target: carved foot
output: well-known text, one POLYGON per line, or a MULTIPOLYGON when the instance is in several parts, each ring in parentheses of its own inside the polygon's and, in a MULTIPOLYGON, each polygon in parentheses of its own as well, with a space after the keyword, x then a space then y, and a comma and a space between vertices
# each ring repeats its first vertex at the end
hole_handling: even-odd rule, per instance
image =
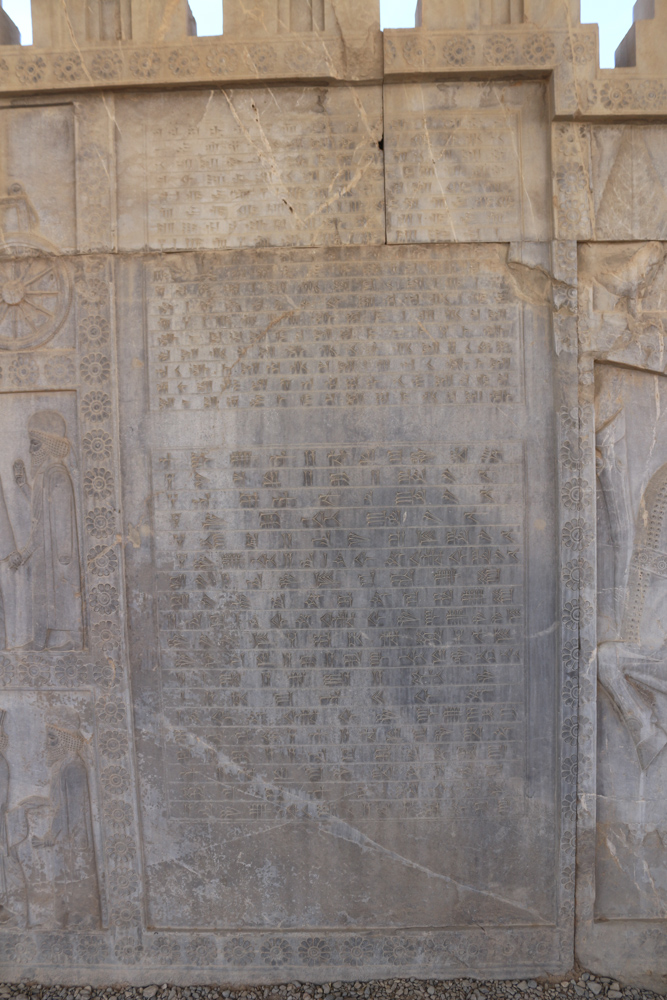
POLYGON ((9 926, 16 926, 18 922, 14 914, 9 911, 4 905, 0 905, 0 926, 6 927, 9 926))
POLYGON ((73 641, 69 641, 59 645, 53 645, 49 644, 46 648, 49 652, 63 652, 76 651, 81 649, 81 643, 78 644, 73 641))

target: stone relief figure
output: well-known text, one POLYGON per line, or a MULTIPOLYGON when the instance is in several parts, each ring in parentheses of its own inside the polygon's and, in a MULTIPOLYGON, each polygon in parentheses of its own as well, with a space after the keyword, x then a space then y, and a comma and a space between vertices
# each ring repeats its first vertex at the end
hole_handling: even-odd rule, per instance
POLYGON ((667 464, 660 467, 650 480, 642 496, 634 525, 630 511, 624 412, 622 409, 596 433, 599 492, 598 523, 599 534, 598 557, 601 640, 598 650, 598 676, 628 728, 633 740, 642 770, 646 770, 667 744, 667 716, 661 716, 661 696, 667 694, 667 464))
POLYGON ((22 841, 14 847, 22 863, 28 886, 32 925, 40 924, 63 929, 97 929, 100 925, 100 898, 96 861, 88 770, 83 755, 86 740, 80 731, 79 717, 74 710, 63 707, 50 711, 46 724, 45 759, 51 770, 49 798, 34 796, 22 801, 15 811, 18 815, 13 826, 22 828, 22 841), (40 836, 30 831, 41 822, 43 830, 40 836))
POLYGON ((73 483, 65 462, 70 450, 65 419, 57 411, 43 410, 34 414, 28 421, 29 445, 33 483, 29 485, 24 463, 20 459, 14 463, 15 482, 31 506, 31 525, 30 536, 25 546, 9 555, 9 565, 16 571, 30 562, 32 570, 33 604, 33 640, 27 647, 34 650, 79 650, 83 648, 82 578, 80 562, 76 505, 73 483))
POLYGON ((10 768, 5 755, 8 745, 8 738, 2 727, 6 712, 0 709, 0 926, 16 926, 25 927, 27 922, 27 893, 24 875, 19 861, 14 850, 9 847, 9 838, 7 824, 10 776, 10 768))

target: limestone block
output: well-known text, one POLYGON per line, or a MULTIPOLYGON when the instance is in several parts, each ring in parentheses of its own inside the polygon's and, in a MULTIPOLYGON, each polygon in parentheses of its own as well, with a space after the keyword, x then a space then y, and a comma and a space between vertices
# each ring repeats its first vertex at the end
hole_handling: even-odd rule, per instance
POLYGON ((486 27, 499 27, 507 25, 524 25, 527 32, 534 31, 535 27, 561 26, 571 28, 580 24, 579 0, 537 0, 418 0, 414 25, 432 30, 449 30, 472 31, 486 27))
POLYGON ((379 0, 367 0, 362 5, 351 0, 224 0, 224 25, 225 35, 248 37, 274 35, 280 33, 321 31, 349 36, 366 34, 370 31, 378 31, 380 26, 379 0))
POLYGON ((551 227, 544 137, 547 119, 546 92, 541 84, 525 83, 511 88, 472 83, 443 82, 388 85, 385 89, 385 142, 387 193, 388 241, 393 243, 548 239, 551 227))
POLYGON ((20 31, 4 10, 0 10, 0 45, 16 45, 20 44, 20 31))
POLYGON ((667 6, 660 0, 637 0, 633 9, 633 24, 616 51, 615 66, 620 67, 638 67, 642 73, 664 76, 665 72, 664 57, 665 40, 667 36, 667 6))
POLYGON ((415 26, 435 30, 474 30, 482 26, 514 24, 522 24, 524 0, 418 0, 415 17, 415 26))
POLYGON ((193 17, 187 0, 179 0, 175 3, 168 0, 132 0, 132 39, 138 43, 153 44, 165 41, 177 42, 196 34, 196 23, 193 17))

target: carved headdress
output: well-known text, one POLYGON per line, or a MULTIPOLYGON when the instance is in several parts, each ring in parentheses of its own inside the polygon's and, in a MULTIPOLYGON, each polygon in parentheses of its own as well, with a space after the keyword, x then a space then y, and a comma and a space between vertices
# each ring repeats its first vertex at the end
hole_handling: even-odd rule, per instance
POLYGON ((80 731, 80 721, 78 713, 73 709, 66 706, 59 706, 49 710, 45 719, 47 729, 57 731, 59 737, 62 750, 68 752, 79 752, 87 741, 80 731))
POLYGON ((67 427, 65 419, 57 411, 43 410, 32 415, 28 422, 28 432, 30 436, 35 438, 41 442, 50 457, 62 460, 70 453, 70 443, 67 437, 67 427))

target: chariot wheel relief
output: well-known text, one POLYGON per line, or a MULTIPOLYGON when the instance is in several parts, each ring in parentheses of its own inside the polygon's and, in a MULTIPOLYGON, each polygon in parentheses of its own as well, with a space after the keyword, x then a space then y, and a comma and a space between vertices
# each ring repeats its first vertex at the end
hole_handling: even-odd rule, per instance
POLYGON ((50 243, 30 234, 14 234, 0 245, 0 350, 18 351, 38 347, 50 341, 61 328, 68 314, 71 301, 71 285, 66 262, 56 254, 55 249, 50 243))

